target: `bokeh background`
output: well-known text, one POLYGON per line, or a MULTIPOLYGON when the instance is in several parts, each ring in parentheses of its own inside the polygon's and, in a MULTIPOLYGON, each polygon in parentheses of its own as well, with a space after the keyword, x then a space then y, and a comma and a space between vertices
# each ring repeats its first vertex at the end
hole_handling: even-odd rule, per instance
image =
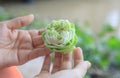
MULTIPOLYGON (((22 28, 22 29, 26 30, 33 29, 38 29, 45 28, 50 21, 56 19, 54 20, 61 19, 67 19, 75 23, 76 29, 76 33, 78 36, 79 41, 77 45, 83 49, 85 60, 87 60, 91 61, 92 65, 92 66, 87 74, 85 78, 120 78, 120 29, 120 0, 0 0, 0 21, 4 21, 10 19, 20 16, 23 16, 29 14, 34 14, 35 16, 35 20, 30 26, 22 28)), ((31 78, 38 73, 39 73, 44 57, 40 57, 21 66, 18 66, 24 77, 25 78, 31 78)))

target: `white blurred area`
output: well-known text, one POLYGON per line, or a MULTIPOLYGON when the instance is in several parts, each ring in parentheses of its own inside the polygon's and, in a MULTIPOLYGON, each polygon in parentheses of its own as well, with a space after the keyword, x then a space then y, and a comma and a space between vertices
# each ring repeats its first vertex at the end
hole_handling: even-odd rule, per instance
MULTIPOLYGON (((29 14, 34 13, 32 14, 37 14, 39 15, 41 20, 46 19, 55 19, 66 18, 66 19, 75 21, 76 20, 82 22, 86 21, 87 19, 90 22, 91 26, 96 33, 99 32, 102 27, 103 24, 105 23, 109 23, 115 27, 117 30, 118 28, 118 33, 117 33, 120 37, 120 0, 39 0, 31 4, 15 3, 5 3, 0 5, 7 10, 7 11, 16 16, 20 16, 24 13, 29 14)), ((24 65, 18 67, 21 71, 23 74, 25 78, 33 78, 34 75, 38 73, 42 65, 43 60, 42 56, 41 58, 36 59, 24 65)))
POLYGON ((114 28, 118 27, 120 18, 120 14, 119 10, 111 10, 109 14, 108 14, 105 22, 111 24, 114 28))
POLYGON ((19 69, 24 77, 25 78, 34 78, 35 75, 39 74, 42 67, 42 64, 44 60, 44 57, 40 57, 27 63, 21 66, 18 66, 19 69))
POLYGON ((111 24, 113 27, 113 28, 117 30, 116 33, 117 31, 116 35, 120 38, 120 10, 118 9, 113 9, 115 10, 111 10, 107 16, 106 19, 105 23, 111 24))

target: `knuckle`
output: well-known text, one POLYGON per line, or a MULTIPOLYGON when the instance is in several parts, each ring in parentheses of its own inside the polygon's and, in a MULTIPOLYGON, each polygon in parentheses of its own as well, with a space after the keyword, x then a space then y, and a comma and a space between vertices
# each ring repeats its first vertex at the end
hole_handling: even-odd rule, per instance
POLYGON ((57 58, 61 58, 62 56, 62 54, 60 53, 56 53, 55 56, 57 58))
POLYGON ((50 51, 46 46, 44 49, 44 52, 50 52, 50 51))
POLYGON ((19 16, 16 20, 15 18, 16 23, 20 26, 24 26, 25 24, 24 19, 20 17, 19 16))
POLYGON ((69 56, 63 56, 65 62, 66 61, 71 61, 71 57, 69 56))
POLYGON ((24 26, 25 24, 24 20, 23 19, 19 19, 21 20, 18 20, 20 26, 24 26))
POLYGON ((56 69, 60 68, 60 65, 56 64, 57 65, 54 65, 55 70, 56 69))
POLYGON ((71 69, 72 67, 72 66, 71 62, 63 62, 61 66, 61 69, 71 69))

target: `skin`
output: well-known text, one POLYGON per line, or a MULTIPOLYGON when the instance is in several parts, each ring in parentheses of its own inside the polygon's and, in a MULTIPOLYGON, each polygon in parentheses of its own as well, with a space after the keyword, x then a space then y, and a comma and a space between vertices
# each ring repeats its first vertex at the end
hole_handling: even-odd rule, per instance
POLYGON ((43 66, 40 73, 34 77, 37 78, 83 78, 85 75, 89 67, 91 66, 90 62, 86 61, 83 60, 83 56, 82 51, 80 48, 76 48, 74 52, 74 62, 73 60, 74 64, 74 66, 72 69, 72 53, 65 54, 65 55, 58 53, 55 54, 55 59, 52 70, 50 72, 50 63, 51 65, 50 55, 48 55, 46 56, 44 61, 43 66))
POLYGON ((20 28, 24 26, 28 26, 34 19, 34 16, 33 15, 30 15, 22 17, 15 18, 15 19, 3 22, 0 22, 0 69, 1 69, 11 66, 20 65, 25 63, 29 61, 30 60, 31 60, 40 56, 43 56, 50 53, 50 50, 44 46, 43 47, 44 41, 43 43, 41 35, 43 31, 44 30, 19 30, 20 28))
POLYGON ((49 54, 50 54, 50 50, 46 47, 45 48, 44 43, 42 39, 41 35, 43 31, 44 30, 20 30, 20 28, 24 26, 28 26, 34 19, 34 17, 33 15, 30 15, 22 17, 15 18, 15 19, 3 22, 0 22, 0 70, 3 70, 8 67, 19 65, 21 65, 31 60, 40 56, 46 56, 45 58, 41 72, 34 78, 83 78, 91 64, 87 61, 85 61, 83 60, 83 56, 82 52, 80 48, 76 48, 74 52, 74 66, 72 69, 72 52, 68 53, 69 54, 64 54, 64 55, 59 53, 55 53, 55 60, 53 65, 53 69, 50 71, 49 72, 50 68, 51 61, 50 58, 51 58, 49 54))

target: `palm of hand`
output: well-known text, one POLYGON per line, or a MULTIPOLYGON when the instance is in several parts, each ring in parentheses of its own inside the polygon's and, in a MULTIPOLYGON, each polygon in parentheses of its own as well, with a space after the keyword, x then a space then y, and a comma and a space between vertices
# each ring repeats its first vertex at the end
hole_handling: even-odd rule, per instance
POLYGON ((0 40, 0 67, 6 67, 14 65, 19 65, 24 63, 28 61, 41 55, 45 55, 45 51, 44 53, 45 50, 47 54, 49 53, 48 49, 46 47, 38 48, 36 47, 40 47, 38 46, 43 45, 43 42, 41 37, 42 31, 32 30, 33 31, 21 30, 16 30, 18 29, 29 24, 33 21, 33 15, 29 15, 29 16, 22 17, 15 19, 13 19, 13 20, 0 23, 0 37, 1 35, 0 40), (40 52, 41 50, 41 54, 40 52))
MULTIPOLYGON (((8 59, 10 59, 17 63, 18 62, 20 62, 18 61, 23 62, 19 60, 21 60, 25 59, 24 54, 26 54, 31 50, 33 49, 32 42, 30 35, 27 31, 20 31, 16 30, 12 31, 5 26, 0 26, 1 27, 3 27, 1 28, 0 29, 1 32, 0 33, 1 34, 0 41, 0 48, 1 52, 0 53, 2 53, 3 51, 4 55, 8 55, 7 58, 8 59), (19 59, 17 55, 21 56, 19 57, 19 59), (14 54, 15 55, 12 54, 13 52, 14 54), (22 55, 22 59, 21 57, 22 55)), ((0 58, 4 58, 3 57, 5 58, 7 56, 3 56, 0 58)))

